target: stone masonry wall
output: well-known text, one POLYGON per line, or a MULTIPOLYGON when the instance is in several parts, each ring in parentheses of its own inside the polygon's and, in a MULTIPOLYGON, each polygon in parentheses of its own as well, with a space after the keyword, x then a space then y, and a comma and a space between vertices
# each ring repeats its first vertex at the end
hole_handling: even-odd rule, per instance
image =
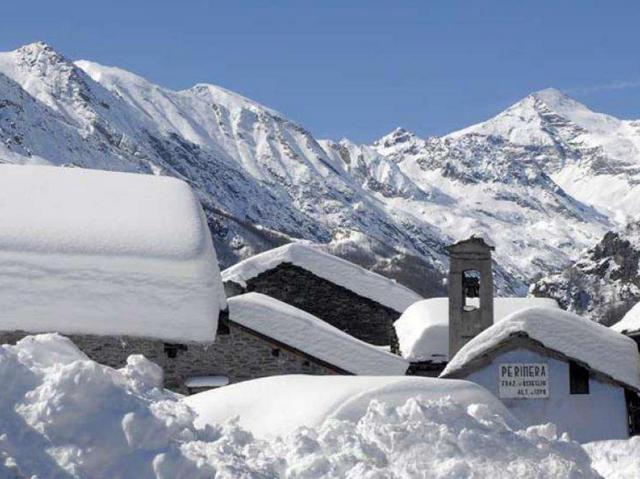
POLYGON ((265 272, 248 281, 246 291, 242 291, 235 283, 226 283, 225 288, 228 295, 254 291, 268 295, 312 314, 339 329, 357 338, 374 345, 391 345, 392 352, 397 352, 398 346, 393 323, 401 314, 370 299, 362 297, 343 287, 321 278, 304 269, 288 263, 284 263, 273 269, 265 272))
MULTIPOLYGON (((132 354, 141 354, 164 369, 164 387, 184 394, 189 393, 184 383, 189 377, 219 375, 228 376, 230 383, 267 376, 286 374, 310 374, 315 375, 336 374, 336 371, 316 362, 311 358, 284 349, 235 326, 231 322, 228 335, 219 335, 214 344, 185 344, 187 350, 178 350, 175 358, 170 358, 165 351, 165 343, 159 340, 144 338, 120 336, 66 335, 91 359, 111 367, 120 368, 126 364, 127 357, 132 354), (273 354, 274 348, 278 350, 277 356, 273 354)), ((19 332, 0 332, 0 344, 14 344, 29 333, 19 332)))

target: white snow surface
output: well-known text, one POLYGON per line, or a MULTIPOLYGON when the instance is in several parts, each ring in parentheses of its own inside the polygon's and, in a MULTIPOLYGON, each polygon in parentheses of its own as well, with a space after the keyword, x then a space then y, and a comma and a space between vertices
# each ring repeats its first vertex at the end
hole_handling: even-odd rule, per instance
POLYGON ((617 440, 597 441, 582 445, 592 459, 592 467, 602 476, 606 479, 640 479, 640 436, 634 436, 627 440, 617 440))
MULTIPOLYGON (((427 299, 415 303, 408 308, 394 324, 402 355, 406 359, 410 361, 420 361, 447 362, 449 358, 449 304, 447 296, 427 299)), ((514 312, 531 307, 537 307, 560 308, 554 299, 528 297, 524 298, 514 297, 495 297, 494 302, 494 322, 498 322, 514 312)), ((478 306, 478 298, 471 298, 470 304, 478 306)))
POLYGON ((215 337, 218 313, 226 304, 216 256, 203 212, 191 189, 185 182, 173 178, 72 168, 37 166, 0 165, 0 329, 40 332, 129 335, 164 339, 212 342, 215 337))
POLYGON ((611 326, 612 330, 623 333, 633 333, 640 332, 640 303, 638 303, 630 309, 620 321, 611 326))
POLYGON ((355 264, 319 250, 308 244, 300 242, 294 242, 256 255, 238 263, 222 272, 223 282, 232 281, 245 287, 247 281, 284 263, 290 263, 306 270, 321 278, 343 287, 359 295, 373 300, 398 312, 402 312, 413 303, 422 299, 418 294, 390 279, 361 267, 355 264))
POLYGON ((635 341, 606 327, 566 311, 549 308, 530 308, 513 313, 484 331, 464 345, 446 366, 441 376, 450 375, 495 346, 508 340, 510 336, 520 333, 525 333, 532 339, 542 343, 545 347, 585 364, 590 368, 633 388, 640 391, 640 358, 635 341))
MULTIPOLYGON (((320 479, 347 478, 450 478, 455 477, 530 478, 551 477, 598 478, 590 466, 589 458, 579 444, 557 436, 552 425, 519 429, 497 410, 500 403, 476 386, 474 394, 470 385, 448 387, 450 393, 437 399, 408 398, 404 401, 371 401, 349 419, 330 418, 315 428, 301 427, 279 439, 259 439, 233 421, 197 428, 193 411, 179 395, 160 389, 161 368, 138 355, 131 356, 124 368, 117 370, 92 362, 66 338, 51 334, 23 338, 16 346, 0 346, 0 381, 4 386, 0 401, 0 477, 82 478, 93 479, 156 478, 225 479, 270 477, 320 479), (473 398, 481 402, 468 404, 473 398)), ((271 389, 268 396, 260 396, 261 389, 247 388, 254 405, 288 403, 287 389, 271 389)), ((207 402, 210 409, 221 409, 225 403, 207 402)), ((308 410, 312 410, 313 397, 307 392, 308 410)), ((392 396, 393 384, 387 383, 386 396, 392 396)), ((368 378, 343 378, 352 381, 368 378)))
POLYGON ((351 373, 362 375, 404 375, 409 363, 402 358, 358 339, 334 327, 322 320, 306 312, 271 297, 258 293, 253 292, 233 297, 228 300, 230 320, 297 349, 351 373))
POLYGON ((467 381, 402 376, 334 376, 284 375, 256 379, 233 384, 229 386, 192 395, 184 398, 185 402, 197 412, 196 424, 202 427, 208 424, 216 424, 237 416, 241 426, 259 437, 285 436, 300 427, 316 428, 329 419, 356 421, 365 415, 370 402, 375 399, 391 406, 400 406, 410 398, 420 398, 424 400, 437 400, 452 396, 460 405, 483 404, 494 414, 500 415, 513 428, 519 424, 501 403, 483 387, 467 381))

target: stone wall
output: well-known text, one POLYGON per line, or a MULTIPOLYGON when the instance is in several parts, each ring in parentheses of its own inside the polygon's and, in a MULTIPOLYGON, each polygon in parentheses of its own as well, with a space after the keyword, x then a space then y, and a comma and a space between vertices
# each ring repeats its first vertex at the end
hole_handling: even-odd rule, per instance
MULTIPOLYGON (((66 335, 90 358, 102 364, 116 368, 122 368, 130 354, 141 354, 164 369, 164 387, 185 394, 189 392, 185 386, 186 380, 191 377, 219 375, 228 377, 230 383, 267 376, 286 374, 307 374, 318 375, 343 373, 341 371, 297 352, 285 349, 282 345, 270 342, 230 323, 229 334, 218 335, 214 344, 189 344, 179 345, 174 358, 170 357, 166 349, 172 347, 162 341, 153 339, 121 336, 66 335)), ((13 344, 30 333, 22 332, 1 332, 0 337, 0 344, 13 344)))
POLYGON ((434 363, 430 361, 424 361, 422 362, 412 362, 407 370, 406 375, 422 376, 427 377, 438 377, 445 367, 447 363, 434 363))
POLYGON ((374 345, 390 345, 393 353, 398 352, 398 345, 393 323, 401 314, 368 298, 362 297, 343 287, 321 278, 304 269, 288 263, 284 263, 273 269, 265 272, 249 280, 245 289, 240 288, 237 284, 229 282, 225 284, 226 293, 230 296, 254 291, 268 295, 312 314, 339 329, 355 337, 374 345))

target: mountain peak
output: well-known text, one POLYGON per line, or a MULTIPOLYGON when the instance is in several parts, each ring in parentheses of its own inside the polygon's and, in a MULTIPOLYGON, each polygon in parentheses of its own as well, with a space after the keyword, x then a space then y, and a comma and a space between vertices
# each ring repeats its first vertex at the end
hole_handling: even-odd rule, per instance
POLYGON ((58 61, 65 60, 64 56, 56 51, 56 50, 44 41, 37 41, 18 48, 13 52, 24 58, 29 58, 36 59, 44 56, 44 57, 58 61))
POLYGON ((381 147, 387 147, 399 144, 408 142, 418 137, 412 132, 402 127, 396 127, 393 131, 374 142, 374 146, 381 147))
POLYGON ((530 95, 534 97, 543 100, 559 100, 569 98, 565 93, 558 89, 551 87, 534 92, 530 95))
POLYGON ((545 104, 550 109, 560 113, 569 113, 578 110, 588 111, 586 106, 570 97, 560 90, 553 88, 548 88, 543 90, 538 91, 531 94, 530 97, 545 104))

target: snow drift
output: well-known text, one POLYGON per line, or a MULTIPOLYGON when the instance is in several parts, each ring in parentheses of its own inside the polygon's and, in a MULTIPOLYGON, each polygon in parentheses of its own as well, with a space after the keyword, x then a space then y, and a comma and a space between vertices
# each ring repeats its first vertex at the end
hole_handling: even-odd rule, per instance
POLYGON ((357 421, 365 414, 371 401, 377 400, 391 406, 401 406, 410 398, 429 400, 454 397, 457 403, 466 406, 473 404, 483 404, 495 414, 500 416, 513 427, 519 425, 502 404, 482 387, 468 381, 399 376, 322 376, 285 375, 256 379, 186 397, 185 402, 197 412, 196 424, 201 426, 223 422, 226 418, 238 416, 240 426, 260 437, 274 437, 291 433, 300 427, 316 428, 329 419, 357 421))
POLYGON ((596 478, 588 457, 580 446, 564 437, 558 438, 550 425, 517 430, 486 404, 459 404, 454 395, 432 400, 410 399, 396 406, 373 400, 359 416, 346 419, 331 418, 315 428, 299 428, 281 439, 258 440, 234 422, 200 428, 194 427, 194 414, 178 395, 159 388, 161 369, 140 356, 131 356, 125 368, 114 370, 91 361, 67 339, 55 334, 27 337, 14 346, 0 346, 0 382, 4 385, 0 399, 0 477, 95 478, 188 478, 288 477, 292 478, 455 477, 529 478, 550 477, 596 478))
POLYGON ((593 467, 597 472, 607 479, 640 479, 640 436, 635 436, 627 440, 618 440, 598 441, 585 444, 584 447, 591 458, 593 467))
POLYGON ((0 305, 0 330, 23 330, 29 332, 59 332, 71 334, 111 334, 151 337, 173 341, 214 341, 218 314, 226 305, 215 252, 203 212, 189 185, 174 178, 69 168, 0 165, 0 305))

